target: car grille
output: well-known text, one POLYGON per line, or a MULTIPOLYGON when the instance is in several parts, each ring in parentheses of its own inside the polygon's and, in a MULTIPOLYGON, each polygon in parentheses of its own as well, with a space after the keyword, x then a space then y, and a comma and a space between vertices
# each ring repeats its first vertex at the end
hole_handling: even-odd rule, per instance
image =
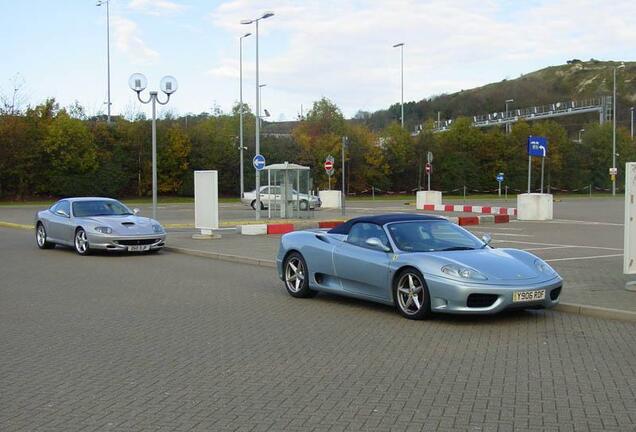
POLYGON ((492 306, 497 299, 499 295, 491 294, 469 294, 467 301, 467 306, 473 308, 483 308, 492 306))
POLYGON ((559 297, 562 287, 558 287, 550 291, 550 299, 553 301, 557 300, 559 297))
POLYGON ((121 245, 129 246, 142 245, 149 245, 155 243, 159 241, 159 239, 133 239, 131 240, 118 240, 114 242, 121 245))

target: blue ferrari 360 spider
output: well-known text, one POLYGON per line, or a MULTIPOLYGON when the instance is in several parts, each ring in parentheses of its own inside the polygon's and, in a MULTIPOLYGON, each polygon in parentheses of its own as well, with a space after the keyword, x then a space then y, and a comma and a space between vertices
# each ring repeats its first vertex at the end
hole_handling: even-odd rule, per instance
POLYGON ((487 235, 481 240, 465 229, 441 217, 403 213, 354 218, 330 230, 312 230, 291 232, 282 237, 277 260, 278 273, 290 295, 297 297, 310 297, 320 290, 392 305, 404 316, 411 319, 425 319, 431 312, 489 314, 512 308, 548 308, 558 303, 563 280, 546 262, 526 251, 505 248, 499 249, 489 246, 490 239, 487 235))

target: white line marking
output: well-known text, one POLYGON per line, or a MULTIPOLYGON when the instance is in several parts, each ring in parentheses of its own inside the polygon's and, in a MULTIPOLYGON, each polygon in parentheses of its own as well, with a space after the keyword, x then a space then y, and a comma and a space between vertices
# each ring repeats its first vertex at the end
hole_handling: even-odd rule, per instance
MULTIPOLYGON (((523 234, 508 233, 492 232, 487 232, 489 233, 494 235, 495 236, 505 236, 524 237, 533 237, 533 235, 523 234)), ((475 231, 472 233, 481 234, 485 234, 486 232, 484 231, 475 231)))
POLYGON ((590 225, 614 226, 621 226, 625 225, 621 223, 616 223, 597 221, 568 220, 566 219, 557 219, 550 221, 526 221, 518 220, 518 222, 534 223, 547 224, 569 224, 590 225))
POLYGON ((622 254, 614 254, 610 255, 589 256, 585 257, 577 257, 563 258, 551 259, 543 260, 547 262, 566 261, 580 260, 597 259, 615 257, 621 257, 624 255, 622 254))
POLYGON ((570 246, 551 246, 549 247, 527 248, 522 249, 526 251, 547 250, 556 249, 571 248, 570 246))
POLYGON ((615 251, 623 251, 623 248, 615 248, 595 246, 577 245, 554 244, 550 243, 529 242, 514 240, 494 240, 494 242, 501 243, 515 243, 532 245, 549 246, 561 246, 573 248, 580 248, 595 249, 615 251))

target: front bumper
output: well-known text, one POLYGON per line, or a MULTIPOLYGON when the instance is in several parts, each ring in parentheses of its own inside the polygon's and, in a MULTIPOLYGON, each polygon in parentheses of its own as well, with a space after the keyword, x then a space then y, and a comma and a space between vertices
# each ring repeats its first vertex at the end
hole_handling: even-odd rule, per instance
POLYGON ((431 310, 435 312, 459 314, 494 314, 505 310, 516 309, 549 308, 558 305, 563 282, 560 277, 538 283, 529 284, 501 285, 473 284, 460 282, 428 275, 426 279, 431 299, 431 310), (545 298, 541 300, 522 302, 513 302, 513 293, 519 291, 542 290, 546 291, 545 298), (471 297, 470 303, 468 297, 472 294, 479 295, 471 297), (476 298, 482 300, 476 302, 476 298))
POLYGON ((129 246, 149 245, 149 250, 157 250, 162 249, 165 245, 166 234, 139 235, 123 236, 111 234, 87 233, 90 248, 98 250, 117 251, 121 252, 128 251, 129 246))

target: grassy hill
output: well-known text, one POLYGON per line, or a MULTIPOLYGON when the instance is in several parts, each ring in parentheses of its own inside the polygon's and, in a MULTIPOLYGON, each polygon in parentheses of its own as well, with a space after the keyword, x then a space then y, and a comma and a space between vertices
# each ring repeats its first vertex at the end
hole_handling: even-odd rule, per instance
MULTIPOLYGON (((523 75, 516 79, 502 81, 471 89, 449 94, 445 94, 415 102, 405 103, 405 119, 410 128, 427 120, 437 119, 437 112, 441 112, 441 118, 452 118, 501 111, 505 108, 505 99, 515 99, 514 103, 510 105, 511 109, 515 107, 521 108, 561 101, 576 100, 605 95, 612 95, 613 67, 621 64, 621 62, 590 60, 591 61, 570 60, 566 65, 553 66, 523 75)), ((629 107, 636 105, 636 62, 625 62, 625 67, 617 72, 618 114, 617 121, 627 126, 629 120, 629 107)), ((357 117, 376 129, 382 128, 391 121, 399 119, 400 107, 398 103, 385 110, 381 110, 371 114, 360 113, 357 117)), ((579 123, 579 118, 568 117, 564 122, 579 123)), ((580 120, 580 125, 594 118, 582 116, 580 120)))

